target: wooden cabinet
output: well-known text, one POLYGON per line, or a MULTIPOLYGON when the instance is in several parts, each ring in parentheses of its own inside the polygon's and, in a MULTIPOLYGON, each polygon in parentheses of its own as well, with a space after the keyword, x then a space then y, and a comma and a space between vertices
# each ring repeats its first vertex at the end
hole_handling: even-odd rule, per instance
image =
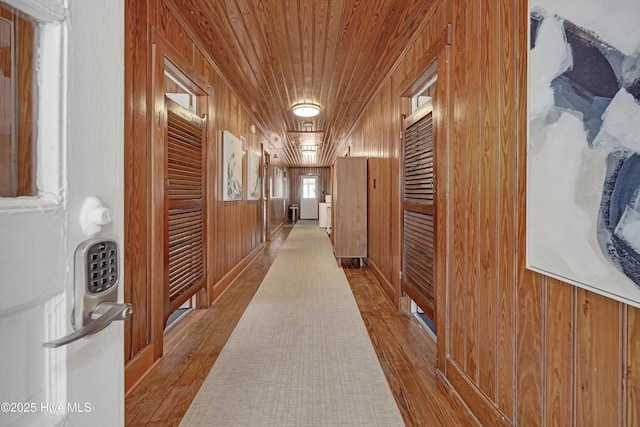
POLYGON ((332 212, 333 219, 332 230, 332 238, 336 257, 340 263, 341 258, 359 258, 361 265, 367 253, 367 157, 338 157, 334 166, 332 212))

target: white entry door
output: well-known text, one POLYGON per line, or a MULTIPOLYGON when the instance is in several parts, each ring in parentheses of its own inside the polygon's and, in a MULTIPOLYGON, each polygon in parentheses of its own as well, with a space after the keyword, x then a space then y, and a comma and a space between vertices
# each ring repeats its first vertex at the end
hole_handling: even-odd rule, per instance
POLYGON ((317 190, 318 176, 302 176, 301 178, 302 196, 300 206, 300 219, 318 219, 318 201, 317 190))
POLYGON ((60 338, 73 332, 75 249, 91 235, 89 228, 81 228, 80 215, 84 200, 96 195, 110 211, 95 210, 94 222, 108 222, 94 237, 111 239, 119 245, 119 257, 114 248, 113 260, 119 264, 112 279, 119 281, 117 301, 123 301, 122 271, 124 191, 123 185, 124 27, 124 0, 4 0, 38 22, 35 120, 33 125, 36 132, 36 178, 38 196, 0 199, 0 404, 0 425, 40 425, 115 426, 124 425, 123 322, 114 322, 95 334, 58 348, 45 348, 43 343, 60 338))

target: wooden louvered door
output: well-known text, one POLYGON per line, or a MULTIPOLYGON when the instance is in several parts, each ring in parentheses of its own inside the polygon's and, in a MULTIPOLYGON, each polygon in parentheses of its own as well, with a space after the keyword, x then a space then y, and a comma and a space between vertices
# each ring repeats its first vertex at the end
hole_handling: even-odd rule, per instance
POLYGON ((206 132, 206 119, 199 117, 165 96, 167 130, 166 149, 165 214, 165 239, 164 256, 165 276, 164 317, 166 322, 168 316, 193 296, 196 292, 204 287, 206 282, 205 253, 206 244, 205 233, 205 183, 204 176, 206 132))
POLYGON ((435 222, 436 214, 434 160, 435 159, 433 109, 432 102, 428 102, 404 120, 403 143, 403 165, 402 169, 403 205, 402 259, 403 269, 401 286, 403 291, 435 322, 436 303, 435 296, 435 222))

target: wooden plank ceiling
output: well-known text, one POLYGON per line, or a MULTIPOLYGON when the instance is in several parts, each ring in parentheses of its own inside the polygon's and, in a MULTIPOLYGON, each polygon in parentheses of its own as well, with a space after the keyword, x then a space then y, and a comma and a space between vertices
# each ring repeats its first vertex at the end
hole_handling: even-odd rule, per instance
POLYGON ((332 164, 337 156, 345 154, 347 138, 363 109, 375 94, 418 29, 433 2, 426 0, 169 0, 189 31, 202 41, 219 69, 254 119, 258 127, 268 139, 271 154, 278 153, 288 166, 327 166, 332 164), (290 107, 300 102, 312 102, 321 106, 321 112, 317 117, 305 119, 294 116, 290 107), (315 146, 316 156, 302 156, 302 146, 315 146))

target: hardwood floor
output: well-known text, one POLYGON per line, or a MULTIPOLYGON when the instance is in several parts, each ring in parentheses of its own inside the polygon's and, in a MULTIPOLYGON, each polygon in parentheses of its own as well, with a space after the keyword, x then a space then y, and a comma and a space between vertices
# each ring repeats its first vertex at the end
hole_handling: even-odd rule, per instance
MULTIPOLYGON (((166 426, 178 425, 207 375, 278 253, 291 228, 288 224, 248 267, 220 299, 209 309, 192 311, 167 333, 165 339, 165 354, 125 400, 125 422, 127 426, 157 425, 166 426)), ((464 426, 477 424, 437 380, 435 371, 436 345, 415 318, 398 314, 386 297, 373 276, 367 269, 346 268, 345 271, 384 371, 407 426, 464 426)))
POLYGON ((377 354, 403 417, 406 426, 473 426, 479 424, 463 405, 451 395, 447 389, 437 377, 436 370, 436 343, 414 316, 398 314, 371 272, 365 268, 345 268, 344 270, 377 354))

